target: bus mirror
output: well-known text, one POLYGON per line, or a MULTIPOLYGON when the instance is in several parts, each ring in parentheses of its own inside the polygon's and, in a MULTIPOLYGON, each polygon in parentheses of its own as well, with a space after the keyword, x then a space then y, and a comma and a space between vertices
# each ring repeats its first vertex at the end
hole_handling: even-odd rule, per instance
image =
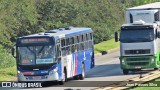
POLYGON ((115 42, 118 42, 118 32, 115 32, 115 42))
POLYGON ((12 49, 12 55, 14 58, 14 53, 15 49, 13 47, 12 49))
POLYGON ((12 52, 11 50, 12 54, 12 55, 15 59, 15 52, 14 54, 15 50, 14 48, 15 44, 12 48, 12 52))

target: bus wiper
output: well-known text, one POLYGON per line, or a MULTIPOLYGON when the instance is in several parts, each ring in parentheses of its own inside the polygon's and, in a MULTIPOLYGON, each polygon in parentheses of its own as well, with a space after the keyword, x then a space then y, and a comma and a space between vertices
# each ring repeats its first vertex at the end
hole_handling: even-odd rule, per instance
POLYGON ((43 46, 38 53, 39 54, 44 48, 44 46, 43 46))
POLYGON ((32 51, 27 45, 27 49, 31 52, 34 53, 33 49, 32 51))

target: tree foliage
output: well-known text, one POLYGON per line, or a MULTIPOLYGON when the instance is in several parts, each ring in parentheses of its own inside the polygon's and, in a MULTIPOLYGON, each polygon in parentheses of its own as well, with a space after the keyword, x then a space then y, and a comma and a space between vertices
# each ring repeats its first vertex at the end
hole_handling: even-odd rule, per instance
POLYGON ((114 31, 118 30, 120 26, 120 25, 124 23, 124 12, 125 8, 140 5, 158 1, 160 1, 160 0, 0 0, 0 33, 0 44, 6 47, 9 47, 13 45, 13 42, 15 42, 16 38, 22 36, 45 31, 56 28, 71 25, 69 26, 84 27, 91 27, 94 31, 94 37, 95 43, 97 43, 111 39, 113 36, 114 31))
POLYGON ((114 31, 118 30, 120 26, 124 23, 124 12, 126 8, 140 5, 149 3, 154 2, 160 1, 160 0, 0 0, 0 54, 0 68, 3 68, 15 65, 15 62, 11 56, 8 52, 10 47, 15 43, 17 37, 19 37, 39 32, 42 32, 56 28, 67 26, 84 27, 90 27, 93 29, 94 33, 94 39, 95 43, 99 43, 110 39, 114 37, 113 36, 114 31), (7 49, 2 49, 5 48, 7 49))

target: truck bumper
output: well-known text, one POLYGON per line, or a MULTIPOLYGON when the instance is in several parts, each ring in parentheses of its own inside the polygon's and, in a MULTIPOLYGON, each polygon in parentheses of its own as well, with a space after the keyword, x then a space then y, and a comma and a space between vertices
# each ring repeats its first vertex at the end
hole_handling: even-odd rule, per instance
POLYGON ((159 58, 159 54, 158 56, 156 55, 150 55, 146 56, 126 56, 120 57, 121 70, 122 69, 142 69, 155 68, 159 68, 159 63, 160 65, 159 58))

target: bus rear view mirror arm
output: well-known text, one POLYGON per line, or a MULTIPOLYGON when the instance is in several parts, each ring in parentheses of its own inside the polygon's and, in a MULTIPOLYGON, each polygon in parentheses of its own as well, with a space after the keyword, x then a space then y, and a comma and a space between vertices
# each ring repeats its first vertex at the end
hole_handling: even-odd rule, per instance
POLYGON ((119 40, 118 36, 118 32, 115 32, 115 42, 118 42, 119 40))
POLYGON ((12 47, 12 52, 11 50, 12 53, 12 55, 15 59, 16 57, 14 52, 15 52, 14 46, 15 48, 16 44, 12 47))

